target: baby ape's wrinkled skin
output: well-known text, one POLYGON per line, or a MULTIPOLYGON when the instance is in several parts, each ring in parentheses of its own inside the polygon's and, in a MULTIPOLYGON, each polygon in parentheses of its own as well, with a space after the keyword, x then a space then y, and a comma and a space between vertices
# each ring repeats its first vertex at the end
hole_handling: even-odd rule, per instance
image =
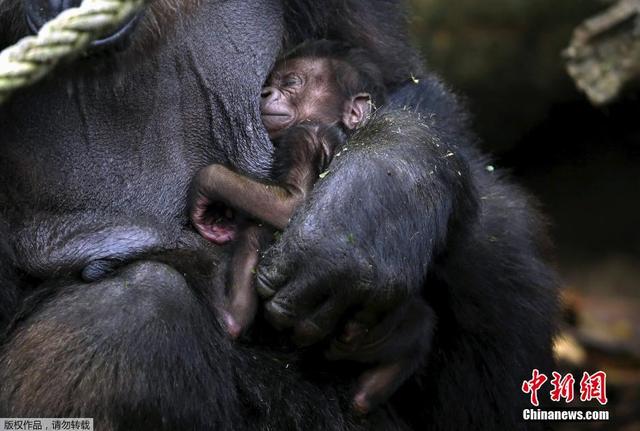
MULTIPOLYGON (((262 92, 261 113, 264 124, 276 148, 274 163, 275 184, 260 182, 239 174, 220 164, 209 165, 201 170, 194 180, 191 216, 194 225, 204 237, 218 244, 224 244, 236 236, 236 226, 222 226, 206 214, 212 203, 221 204, 259 222, 243 221, 230 267, 228 301, 222 313, 225 326, 232 338, 238 338, 252 322, 257 308, 257 295, 254 286, 254 275, 259 259, 259 253, 272 238, 273 228, 284 230, 297 207, 303 202, 321 173, 327 168, 337 150, 346 142, 347 134, 363 124, 371 113, 371 96, 367 91, 348 95, 340 88, 339 81, 353 78, 337 75, 335 64, 338 60, 321 57, 289 57, 278 63, 262 92)), ((367 412, 371 406, 371 400, 384 400, 419 364, 415 362, 386 360, 362 376, 359 389, 354 398, 354 406, 358 411, 367 412)), ((427 349, 429 337, 422 336, 430 333, 434 323, 432 311, 422 300, 408 306, 402 319, 420 330, 409 333, 420 337, 409 337, 397 343, 415 343, 427 349)), ((354 339, 362 338, 366 329, 360 325, 349 324, 337 341, 343 349, 362 349, 361 362, 375 362, 374 357, 393 357, 392 349, 407 350, 393 342, 381 352, 375 345, 368 347, 353 343, 354 339)), ((351 64, 352 69, 346 72, 356 74, 359 64, 351 64)), ((340 360, 339 349, 327 354, 340 360)), ((258 290, 263 296, 268 298, 272 292, 258 290)), ((278 328, 278 322, 272 320, 272 324, 278 328)), ((394 321, 392 325, 403 325, 394 321)))

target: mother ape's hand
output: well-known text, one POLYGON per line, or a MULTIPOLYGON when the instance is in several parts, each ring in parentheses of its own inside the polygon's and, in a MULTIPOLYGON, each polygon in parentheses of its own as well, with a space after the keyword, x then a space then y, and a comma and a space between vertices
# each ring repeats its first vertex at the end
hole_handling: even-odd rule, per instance
POLYGON ((266 302, 267 319, 277 328, 292 328, 294 340, 300 345, 309 345, 328 338, 331 343, 327 354, 330 359, 346 359, 376 364, 362 378, 354 401, 357 409, 365 411, 388 396, 408 375, 413 373, 429 347, 434 318, 432 311, 420 297, 434 250, 443 245, 449 219, 456 205, 456 198, 465 187, 466 171, 456 157, 446 156, 452 151, 443 144, 433 145, 433 129, 401 116, 372 120, 395 126, 393 130, 377 129, 377 135, 352 138, 346 151, 332 163, 327 177, 318 182, 309 200, 293 219, 278 243, 267 252, 257 272, 257 289, 266 302), (397 130, 406 130, 406 134, 398 135, 397 130))
MULTIPOLYGON (((372 201, 361 181, 352 179, 351 187, 338 189, 344 180, 336 175, 318 186, 316 197, 283 234, 280 242, 267 253, 257 273, 258 292, 266 300, 266 318, 278 329, 292 328, 294 342, 303 347, 330 338, 327 358, 350 360, 372 364, 372 368, 361 377, 354 401, 354 408, 365 413, 374 405, 386 399, 416 368, 428 347, 433 319, 419 295, 420 279, 410 279, 414 264, 403 250, 391 251, 392 232, 400 235, 402 219, 394 216, 394 210, 385 211, 376 217, 375 210, 386 206, 379 197, 372 201)), ((397 196, 388 196, 390 205, 397 196)))

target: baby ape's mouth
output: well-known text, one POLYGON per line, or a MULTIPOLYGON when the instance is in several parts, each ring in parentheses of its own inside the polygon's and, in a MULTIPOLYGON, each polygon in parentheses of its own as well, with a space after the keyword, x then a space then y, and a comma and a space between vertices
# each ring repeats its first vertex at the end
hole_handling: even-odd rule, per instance
POLYGON ((269 132, 273 132, 278 131, 287 127, 291 121, 291 117, 288 113, 268 112, 262 112, 261 117, 262 121, 266 128, 269 132))
POLYGON ((216 244, 223 245, 235 239, 238 229, 237 223, 234 211, 230 208, 221 203, 216 203, 209 206, 204 215, 201 222, 197 227, 202 236, 206 239, 216 244))

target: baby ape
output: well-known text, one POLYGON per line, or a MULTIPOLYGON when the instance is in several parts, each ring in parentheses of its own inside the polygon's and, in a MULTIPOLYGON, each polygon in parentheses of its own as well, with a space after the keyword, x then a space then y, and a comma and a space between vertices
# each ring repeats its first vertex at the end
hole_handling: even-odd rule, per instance
MULTIPOLYGON (((324 40, 305 43, 294 49, 277 63, 261 93, 261 115, 265 126, 276 147, 273 172, 276 184, 258 182, 218 164, 213 164, 201 170, 194 180, 192 220, 198 231, 206 238, 218 244, 224 244, 235 237, 235 226, 207 216, 207 211, 213 202, 220 203, 280 230, 284 229, 295 210, 304 200, 321 172, 326 169, 334 154, 355 128, 362 125, 370 114, 372 105, 383 103, 386 96, 381 72, 361 49, 353 49, 341 43, 324 40)), ((224 313, 228 331, 236 339, 250 324, 255 313, 257 299, 252 285, 254 270, 258 262, 258 252, 271 236, 272 229, 249 222, 242 231, 231 265, 228 312, 224 313)))
POLYGON ((210 223, 207 219, 207 210, 211 202, 219 202, 259 221, 258 223, 243 220, 239 221, 245 225, 239 234, 239 239, 234 252, 229 278, 229 302, 226 310, 222 311, 227 329, 233 338, 237 338, 252 321, 256 308, 256 296, 253 286, 253 275, 258 262, 258 253, 272 237, 273 228, 284 229, 295 210, 310 191, 319 175, 328 165, 334 153, 346 141, 346 135, 340 126, 307 122, 293 126, 282 133, 275 143, 276 147, 274 174, 276 184, 262 183, 241 175, 219 164, 213 164, 201 170, 194 180, 195 203, 191 214, 194 224, 204 237, 220 245, 232 239, 235 233, 210 223), (269 227, 263 226, 261 222, 267 223, 269 227))
MULTIPOLYGON (((235 237, 235 229, 227 223, 225 227, 206 215, 211 203, 219 203, 259 221, 245 222, 233 255, 229 278, 228 304, 222 312, 227 330, 235 339, 252 323, 257 307, 257 297, 253 284, 259 253, 272 237, 273 228, 284 230, 297 208, 305 199, 319 176, 328 166, 336 152, 356 129, 364 124, 371 113, 371 107, 383 103, 386 96, 381 73, 362 50, 329 41, 318 41, 301 45, 278 62, 262 92, 261 113, 264 124, 276 148, 273 169, 276 184, 260 182, 239 174, 222 165, 214 164, 203 168, 194 179, 191 216, 194 225, 204 237, 218 244, 226 243, 235 237)), ((409 375, 413 373, 418 362, 392 362, 368 372, 355 399, 355 408, 367 412, 371 400, 384 398, 409 375)), ((409 342, 418 345, 417 350, 426 350, 433 325, 432 310, 417 297, 417 303, 407 307, 404 319, 418 329, 409 332, 417 336, 409 342)), ((367 329, 351 323, 339 338, 344 348, 367 329)), ((389 350, 398 347, 394 342, 384 350, 362 356, 360 362, 370 362, 375 357, 394 356, 389 350)), ((270 292, 261 292, 268 297, 270 292)), ((277 327, 279 322, 271 321, 277 327)))

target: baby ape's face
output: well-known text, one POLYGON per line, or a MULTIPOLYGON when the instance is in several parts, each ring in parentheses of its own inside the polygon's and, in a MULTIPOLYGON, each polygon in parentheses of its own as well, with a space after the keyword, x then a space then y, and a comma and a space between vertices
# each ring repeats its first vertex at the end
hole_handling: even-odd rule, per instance
POLYGON ((277 64, 261 93, 261 113, 263 122, 271 138, 277 138, 283 130, 306 121, 311 121, 329 125, 341 121, 346 100, 339 90, 330 60, 323 58, 309 58, 305 57, 288 60, 277 64))

